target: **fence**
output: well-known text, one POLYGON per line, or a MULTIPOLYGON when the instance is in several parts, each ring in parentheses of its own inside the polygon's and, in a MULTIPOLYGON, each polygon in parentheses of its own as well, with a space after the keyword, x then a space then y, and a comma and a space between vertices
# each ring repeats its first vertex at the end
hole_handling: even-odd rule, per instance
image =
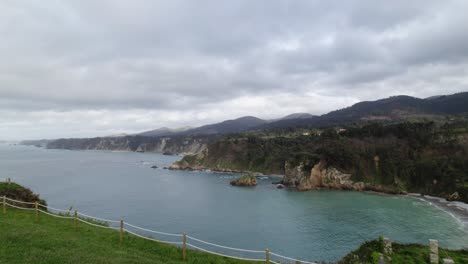
POLYGON ((16 200, 3 196, 1 200, 3 214, 7 213, 7 207, 17 208, 15 209, 35 211, 35 221, 38 222, 40 213, 58 218, 73 220, 75 231, 79 222, 95 227, 115 230, 119 232, 120 240, 121 244, 123 240, 123 233, 125 232, 140 238, 152 241, 169 244, 182 247, 182 259, 187 261, 187 248, 191 248, 200 251, 224 257, 242 260, 278 264, 285 263, 318 264, 315 263, 288 257, 272 252, 268 249, 264 250, 252 250, 230 247, 208 242, 188 235, 186 233, 178 234, 156 231, 144 228, 119 220, 112 220, 92 216, 76 211, 59 209, 43 205, 36 202, 26 202, 16 200), (152 237, 158 235, 158 239, 152 237), (236 252, 236 254, 231 253, 236 252))

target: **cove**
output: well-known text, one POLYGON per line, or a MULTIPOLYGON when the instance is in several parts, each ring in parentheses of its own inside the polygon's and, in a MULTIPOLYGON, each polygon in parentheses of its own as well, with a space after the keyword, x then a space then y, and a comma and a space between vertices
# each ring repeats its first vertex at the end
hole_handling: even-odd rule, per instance
POLYGON ((468 247, 468 233, 463 224, 449 214, 427 202, 409 197, 354 192, 324 191, 297 192, 285 189, 279 190, 272 183, 278 179, 270 176, 259 178, 257 187, 251 188, 231 187, 228 182, 239 175, 209 172, 172 171, 160 169, 181 157, 147 153, 50 150, 40 148, 0 144, 0 164, 1 178, 7 177, 34 190, 53 207, 66 208, 72 206, 82 212, 103 218, 120 219, 148 228, 173 233, 185 233, 215 243, 233 247, 263 250, 267 247, 283 255, 314 261, 335 261, 365 241, 383 235, 399 242, 427 244, 429 238, 438 239, 441 247, 458 248, 468 247), (151 169, 151 165, 157 165, 159 169, 151 169))

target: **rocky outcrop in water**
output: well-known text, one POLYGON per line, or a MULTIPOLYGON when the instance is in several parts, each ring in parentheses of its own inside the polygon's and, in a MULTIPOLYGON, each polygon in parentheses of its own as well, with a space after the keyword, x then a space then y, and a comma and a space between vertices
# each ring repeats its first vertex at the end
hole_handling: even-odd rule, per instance
POLYGON ((256 178, 254 175, 250 174, 246 175, 244 175, 239 178, 232 181, 229 183, 233 186, 249 187, 256 186, 257 184, 256 178))

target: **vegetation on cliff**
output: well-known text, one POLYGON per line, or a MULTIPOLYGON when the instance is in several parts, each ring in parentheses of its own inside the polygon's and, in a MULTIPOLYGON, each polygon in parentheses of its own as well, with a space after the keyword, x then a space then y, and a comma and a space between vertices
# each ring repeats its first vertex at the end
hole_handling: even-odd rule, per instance
MULTIPOLYGON (((22 186, 13 182, 0 182, 0 195, 1 197, 5 196, 11 199, 27 202, 31 203, 38 202, 38 203, 43 205, 47 205, 45 201, 41 199, 39 195, 34 193, 28 188, 22 186)), ((20 204, 14 205, 19 206, 26 206, 28 205, 20 204)), ((28 206, 32 207, 31 205, 28 206)))
MULTIPOLYGON (((409 264, 430 263, 429 261, 430 253, 429 246, 417 244, 402 244, 393 242, 392 245, 391 264, 409 264)), ((360 264, 364 263, 375 264, 379 264, 379 254, 384 253, 384 247, 382 239, 370 241, 364 243, 357 249, 345 256, 338 264, 360 264)), ((450 250, 439 248, 439 258, 441 264, 443 258, 451 258, 456 263, 468 263, 468 250, 450 250)))
POLYGON ((187 156, 179 163, 185 166, 260 172, 270 174, 285 174, 285 163, 292 167, 301 164, 304 171, 310 174, 311 168, 321 160, 325 160, 327 164, 352 175, 351 179, 356 182, 362 182, 390 189, 449 197, 456 193, 457 199, 468 203, 468 122, 455 122, 440 124, 429 122, 409 123, 387 125, 373 124, 360 127, 330 128, 292 136, 290 132, 277 136, 264 136, 265 132, 243 134, 227 137, 210 144, 204 152, 197 156, 187 156))

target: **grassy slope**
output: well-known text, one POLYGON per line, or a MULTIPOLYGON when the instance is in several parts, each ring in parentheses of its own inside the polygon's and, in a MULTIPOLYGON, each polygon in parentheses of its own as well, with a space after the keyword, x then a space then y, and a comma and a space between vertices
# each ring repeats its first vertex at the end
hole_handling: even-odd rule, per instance
MULTIPOLYGON (((102 229, 79 223, 79 229, 76 233, 73 228, 73 221, 55 218, 41 213, 39 223, 34 223, 34 211, 25 211, 9 208, 6 215, 0 214, 0 263, 101 263, 195 263, 205 264, 214 263, 254 263, 225 258, 196 251, 187 250, 188 262, 181 261, 182 252, 180 248, 175 247, 138 238, 125 233, 123 245, 119 246, 119 235, 117 231, 102 229)), ((424 245, 404 245, 393 243, 393 264, 411 264, 428 263, 429 255, 429 247, 424 245)), ((345 257, 339 264, 364 263, 376 263, 373 258, 377 252, 382 252, 378 241, 371 241, 365 243, 359 248, 345 257)), ((456 263, 468 263, 468 251, 452 251, 440 249, 440 258, 450 257, 454 259, 456 263)))
POLYGON ((5 216, 0 211, 0 263, 79 263, 201 263, 249 263, 189 250, 187 254, 188 262, 181 261, 183 251, 179 248, 138 238, 125 233, 123 245, 119 247, 119 235, 117 231, 102 229, 79 223, 79 229, 76 233, 73 228, 73 220, 55 218, 41 213, 39 223, 34 223, 34 212, 18 210, 9 208, 5 216))

